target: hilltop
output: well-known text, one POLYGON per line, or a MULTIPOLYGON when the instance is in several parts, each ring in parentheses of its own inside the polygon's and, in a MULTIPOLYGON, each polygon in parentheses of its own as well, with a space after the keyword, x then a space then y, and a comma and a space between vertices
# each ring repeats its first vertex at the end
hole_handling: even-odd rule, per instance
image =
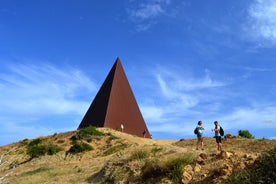
POLYGON ((251 173, 257 170, 260 174, 264 168, 260 167, 260 163, 268 165, 268 176, 264 179, 256 175, 255 176, 260 182, 275 182, 276 177, 275 170, 276 140, 258 139, 247 139, 236 136, 226 135, 223 141, 223 152, 216 151, 216 144, 214 138, 204 138, 205 150, 196 150, 196 139, 168 140, 158 140, 142 138, 114 130, 105 128, 92 129, 85 131, 73 131, 37 138, 32 140, 26 139, 19 142, 0 147, 1 162, 0 169, 0 183, 18 183, 22 184, 41 183, 151 183, 240 183, 242 177, 244 182, 250 181, 251 173))

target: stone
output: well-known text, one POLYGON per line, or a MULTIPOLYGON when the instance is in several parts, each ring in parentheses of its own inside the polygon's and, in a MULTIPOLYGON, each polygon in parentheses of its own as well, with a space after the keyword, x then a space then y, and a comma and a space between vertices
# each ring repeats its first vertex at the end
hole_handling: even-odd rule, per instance
POLYGON ((194 172, 200 172, 201 170, 201 165, 197 163, 196 164, 194 168, 194 172))
POLYGON ((182 177, 182 182, 183 184, 187 184, 193 179, 194 173, 193 169, 191 165, 186 165, 188 166, 185 166, 183 170, 184 170, 182 177))
POLYGON ((206 158, 208 157, 206 153, 202 153, 199 155, 202 159, 206 160, 204 159, 208 159, 206 158))

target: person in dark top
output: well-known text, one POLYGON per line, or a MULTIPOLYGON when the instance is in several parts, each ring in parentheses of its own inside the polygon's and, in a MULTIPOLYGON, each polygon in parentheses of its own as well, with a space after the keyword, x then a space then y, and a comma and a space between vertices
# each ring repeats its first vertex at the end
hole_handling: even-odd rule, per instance
POLYGON ((220 124, 219 126, 218 121, 216 121, 214 122, 215 128, 211 130, 215 132, 215 136, 217 145, 217 149, 218 151, 222 151, 221 134, 220 136, 220 124))

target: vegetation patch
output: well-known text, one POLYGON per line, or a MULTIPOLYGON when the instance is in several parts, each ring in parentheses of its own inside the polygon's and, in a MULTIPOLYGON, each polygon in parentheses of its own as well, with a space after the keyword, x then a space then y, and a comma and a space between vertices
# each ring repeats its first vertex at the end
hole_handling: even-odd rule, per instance
POLYGON ((105 151, 103 152, 103 156, 107 156, 115 153, 119 151, 121 151, 129 146, 126 144, 121 144, 119 145, 118 145, 111 147, 105 151))
POLYGON ((50 144, 47 148, 47 154, 49 155, 53 155, 63 150, 62 148, 56 145, 50 144))
POLYGON ((32 158, 30 159, 42 156, 46 154, 51 155, 53 155, 63 150, 62 148, 58 146, 53 144, 50 142, 40 138, 38 138, 31 141, 30 141, 27 147, 27 154, 32 158))
POLYGON ((25 176, 32 175, 47 171, 52 170, 52 168, 44 167, 42 167, 31 171, 29 171, 22 173, 22 176, 25 176))
POLYGON ((245 138, 254 139, 255 137, 247 130, 239 130, 238 133, 238 135, 245 138))
POLYGON ((148 151, 146 150, 135 150, 137 151, 133 151, 130 156, 129 160, 131 161, 136 160, 142 160, 148 158, 150 155, 148 151))
POLYGON ((34 158, 42 156, 46 154, 47 150, 45 146, 43 145, 32 145, 34 146, 29 146, 27 150, 27 154, 32 158, 34 158))
POLYGON ((105 134, 101 132, 96 129, 96 127, 92 126, 88 126, 88 127, 81 129, 77 132, 77 135, 81 138, 86 138, 92 136, 102 136, 105 134))
POLYGON ((68 154, 69 153, 74 154, 84 152, 93 150, 93 147, 90 145, 86 143, 82 142, 74 142, 74 143, 71 147, 66 153, 68 154))
POLYGON ((185 166, 193 162, 192 155, 185 155, 185 156, 170 158, 169 159, 164 161, 162 160, 150 160, 145 163, 141 170, 142 170, 142 177, 145 181, 146 180, 153 178, 157 178, 161 179, 165 177, 169 179, 174 183, 179 184, 177 183, 181 183, 183 171, 184 166, 185 166))
POLYGON ((152 148, 150 152, 154 155, 152 156, 157 156, 155 155, 163 150, 163 148, 161 147, 156 147, 152 148))

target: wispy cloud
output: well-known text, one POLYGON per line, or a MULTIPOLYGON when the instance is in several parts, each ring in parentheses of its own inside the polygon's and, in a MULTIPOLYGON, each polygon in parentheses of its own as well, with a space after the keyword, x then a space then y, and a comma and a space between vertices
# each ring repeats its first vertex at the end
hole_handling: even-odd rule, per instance
POLYGON ((211 107, 208 107, 209 112, 217 110, 217 105, 215 100, 215 93, 212 97, 207 91, 215 88, 219 88, 227 85, 227 83, 218 80, 212 79, 207 69, 204 76, 198 77, 186 76, 182 75, 175 71, 168 69, 159 69, 161 68, 155 70, 155 85, 152 85, 152 92, 155 96, 150 96, 151 100, 148 100, 149 102, 144 103, 142 107, 145 118, 153 122, 158 123, 164 123, 173 122, 177 123, 185 117, 191 117, 201 113, 202 108, 199 104, 205 103, 207 107, 207 103, 215 104, 211 107))
POLYGON ((0 110, 0 121, 2 122, 1 139, 7 141, 13 137, 18 139, 34 137, 40 135, 47 135, 56 132, 66 130, 71 130, 72 126, 76 127, 78 125, 73 125, 77 118, 77 117, 81 117, 88 107, 91 99, 87 100, 87 96, 96 91, 96 85, 81 71, 75 68, 62 66, 64 67, 62 69, 50 64, 43 64, 39 65, 33 64, 13 64, 6 68, 5 71, 0 73, 0 110), (62 124, 66 121, 66 125, 62 124))
POLYGON ((276 121, 274 113, 276 106, 272 103, 268 102, 264 102, 259 99, 238 93, 233 86, 238 85, 240 81, 224 81, 220 78, 215 78, 211 75, 213 71, 206 70, 199 75, 185 75, 186 72, 179 73, 178 71, 167 68, 157 68, 154 75, 155 83, 151 80, 152 88, 147 90, 151 92, 147 96, 151 100, 145 100, 140 107, 146 121, 151 123, 148 126, 154 136, 160 133, 172 136, 193 136, 192 130, 199 119, 204 121, 206 129, 206 136, 211 136, 214 134, 210 131, 213 126, 214 119, 220 121, 228 133, 237 134, 237 130, 244 129, 254 131, 264 130, 269 129, 274 126, 276 121), (235 100, 240 100, 239 104, 232 104, 235 100))
POLYGON ((156 18, 162 15, 165 15, 167 6, 170 4, 170 0, 159 0, 141 1, 137 1, 133 0, 135 1, 130 1, 130 6, 131 7, 127 8, 127 13, 129 14, 130 18, 136 25, 136 30, 139 31, 145 31, 149 29, 152 25, 156 24, 157 21, 156 18))
POLYGON ((276 1, 274 0, 254 0, 251 5, 248 9, 248 22, 245 29, 250 33, 250 35, 254 40, 259 42, 259 44, 266 44, 264 45, 271 44, 276 44, 276 1))
POLYGON ((93 82, 80 71, 72 68, 60 69, 52 65, 39 65, 18 64, 10 67, 8 72, 0 74, 0 88, 1 92, 0 96, 2 113, 1 116, 10 112, 16 112, 19 114, 52 114, 61 114, 70 112, 73 113, 80 113, 81 109, 75 107, 83 107, 84 103, 76 100, 76 98, 81 90, 90 91, 95 90, 95 86, 93 82))

